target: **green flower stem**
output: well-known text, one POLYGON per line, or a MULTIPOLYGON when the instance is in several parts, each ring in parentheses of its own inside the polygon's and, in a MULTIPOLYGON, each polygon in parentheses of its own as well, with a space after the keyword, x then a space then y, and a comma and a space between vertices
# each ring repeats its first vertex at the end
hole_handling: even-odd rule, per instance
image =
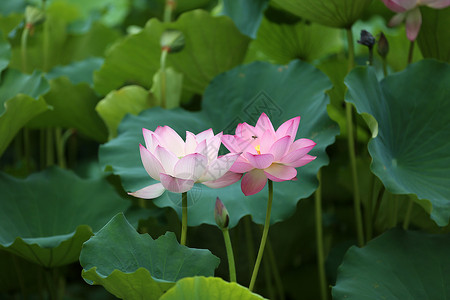
POLYGON ((392 228, 396 227, 397 223, 398 223, 398 204, 399 198, 398 200, 398 195, 391 195, 391 201, 393 205, 392 216, 392 228))
POLYGON ((55 300, 59 299, 58 295, 58 291, 56 286, 54 280, 52 273, 52 270, 46 268, 44 271, 45 275, 45 279, 47 288, 49 295, 49 299, 54 300, 55 300))
POLYGON ((21 295, 24 299, 27 299, 27 295, 25 286, 24 277, 20 268, 18 261, 18 257, 14 254, 10 254, 12 253, 8 254, 11 256, 14 266, 20 287, 21 295))
POLYGON ((30 133, 28 128, 24 127, 23 130, 24 147, 25 161, 26 168, 27 172, 30 171, 31 165, 31 155, 30 151, 31 151, 30 137, 30 133))
POLYGON ((408 65, 412 63, 413 57, 414 48, 415 44, 413 40, 412 42, 411 40, 408 54, 408 58, 407 63, 408 65))
POLYGON ((64 140, 62 135, 62 131, 60 127, 56 127, 58 128, 55 128, 55 139, 57 155, 58 163, 59 167, 64 168, 66 168, 66 163, 64 153, 64 140))
POLYGON ((170 23, 172 19, 172 14, 177 1, 173 0, 166 0, 165 3, 164 13, 163 20, 164 23, 170 23))
POLYGON ((315 193, 315 210, 316 232, 317 250, 318 270, 320 286, 320 292, 322 300, 327 300, 328 298, 327 284, 326 280, 325 265, 325 261, 323 239, 322 214, 322 206, 321 183, 321 172, 320 169, 317 176, 319 181, 319 185, 315 193))
POLYGON ((40 129, 39 132, 39 146, 40 144, 39 151, 39 165, 40 169, 44 169, 45 168, 46 150, 45 152, 46 146, 46 129, 40 129))
POLYGON ((381 187, 378 193, 378 197, 377 197, 375 206, 374 211, 372 218, 372 226, 375 227, 376 221, 381 205, 382 200, 384 196, 385 190, 385 189, 384 185, 381 185, 381 187))
POLYGON ((29 34, 29 26, 30 25, 26 24, 22 33, 21 38, 21 54, 22 66, 22 70, 25 74, 27 71, 27 42, 29 34))
POLYGON ((383 62, 382 60, 383 66, 383 74, 385 78, 388 74, 387 69, 387 62, 386 58, 383 58, 383 62))
POLYGON ((187 231, 187 192, 183 192, 185 193, 182 193, 182 226, 181 239, 180 244, 182 245, 186 245, 187 231))
POLYGON ((413 200, 410 198, 409 197, 408 204, 405 216, 403 223, 403 229, 406 230, 408 229, 410 221, 413 205, 413 200))
POLYGON ((163 48, 161 53, 160 62, 160 92, 161 100, 160 98, 162 108, 166 108, 167 107, 166 98, 166 73, 165 69, 166 61, 169 50, 168 48, 163 48))
POLYGON ((222 229, 223 234, 226 248, 228 262, 229 270, 230 282, 236 282, 236 273, 234 255, 228 228, 223 228, 225 229, 222 229))
POLYGON ((46 131, 46 165, 47 167, 53 165, 54 165, 54 152, 53 133, 52 128, 47 128, 46 131))
POLYGON ((372 239, 373 231, 373 214, 374 204, 376 200, 377 185, 378 183, 375 176, 371 172, 370 185, 368 197, 368 201, 367 206, 365 210, 365 237, 367 242, 371 240, 372 239))
POLYGON ((285 295, 284 291, 283 284, 278 268, 275 258, 275 257, 273 249, 271 242, 269 237, 267 240, 267 249, 269 257, 270 267, 272 271, 272 274, 274 278, 276 287, 278 294, 280 300, 284 300, 285 299, 285 295))
MULTIPOLYGON (((363 226, 361 210, 361 204, 357 173, 356 161, 355 146, 354 133, 352 115, 352 106, 349 102, 345 102, 346 110, 347 127, 348 143, 348 147, 351 166, 353 186, 354 207, 355 213, 355 219, 357 235, 358 244, 361 248, 364 244, 363 226)), ((353 36, 350 28, 347 29, 348 53, 348 72, 354 68, 354 57, 353 36)))
POLYGON ((247 252, 248 256, 249 270, 249 275, 250 277, 252 273, 252 269, 251 266, 255 261, 255 257, 254 252, 255 252, 253 239, 252 228, 251 218, 249 215, 244 217, 244 225, 246 244, 247 252))
MULTIPOLYGON (((50 32, 48 19, 47 18, 44 22, 43 27, 43 63, 42 67, 45 72, 49 71, 49 61, 50 53, 49 55, 50 49, 50 42, 49 35, 50 37, 49 30, 50 32)), ((45 0, 44 2, 44 10, 45 8, 45 0)))
POLYGON ((265 288, 267 292, 268 296, 268 299, 274 299, 276 298, 275 293, 272 282, 272 275, 270 271, 270 266, 268 258, 268 256, 264 256, 262 261, 263 265, 264 276, 265 284, 265 288))
POLYGON ((253 291, 256 280, 263 254, 267 238, 270 225, 270 220, 271 210, 273 198, 273 182, 270 180, 268 180, 268 187, 269 191, 267 208, 265 221, 262 238, 261 241, 257 257, 252 275, 249 287, 249 291, 253 291))
POLYGON ((369 47, 369 57, 368 62, 370 66, 373 66, 373 47, 369 47))

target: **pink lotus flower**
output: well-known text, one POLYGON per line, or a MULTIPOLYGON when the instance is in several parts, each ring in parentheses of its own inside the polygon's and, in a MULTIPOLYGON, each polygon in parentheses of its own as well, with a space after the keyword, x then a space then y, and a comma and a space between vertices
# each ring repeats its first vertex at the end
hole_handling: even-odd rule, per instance
POLYGON ((232 152, 237 153, 242 152, 242 154, 231 167, 230 171, 238 173, 246 173, 242 179, 241 184, 242 191, 246 196, 254 194, 262 190, 268 179, 278 182, 290 180, 296 180, 297 171, 296 168, 305 165, 315 159, 316 157, 306 154, 317 144, 311 140, 305 138, 294 141, 300 121, 300 117, 296 117, 289 120, 284 123, 275 131, 270 119, 263 112, 254 127, 246 123, 239 124, 236 129, 235 135, 223 135, 222 140, 223 144, 232 152))
POLYGON ((226 155, 218 157, 218 153, 221 143, 222 132, 215 136, 211 128, 196 135, 186 130, 186 142, 170 127, 165 126, 159 127, 153 132, 143 128, 143 134, 146 146, 139 145, 142 163, 148 174, 154 179, 161 182, 153 184, 130 194, 136 197, 147 199, 152 199, 160 196, 167 190, 177 193, 181 193, 189 191, 196 183, 201 183, 209 187, 216 188, 224 187, 236 182, 241 178, 241 174, 237 174, 228 171, 239 156, 239 153, 230 153, 226 155))
POLYGON ((421 26, 422 20, 421 13, 419 7, 420 5, 428 6, 433 8, 440 9, 450 6, 450 0, 383 0, 384 4, 391 10, 398 13, 389 21, 389 26, 396 26, 403 22, 406 18, 406 30, 407 36, 410 41, 414 41, 416 39, 421 26))

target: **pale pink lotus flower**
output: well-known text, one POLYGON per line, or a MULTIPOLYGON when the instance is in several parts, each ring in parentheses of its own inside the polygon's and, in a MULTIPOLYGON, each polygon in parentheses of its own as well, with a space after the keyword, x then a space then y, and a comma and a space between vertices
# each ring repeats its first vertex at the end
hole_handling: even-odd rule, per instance
POLYGON ((173 129, 168 126, 158 126, 154 132, 150 130, 143 128, 143 134, 146 147, 139 145, 141 158, 144 167, 148 174, 154 179, 160 182, 148 186, 129 194, 139 198, 150 199, 156 198, 163 194, 165 190, 177 193, 181 193, 189 191, 196 183, 201 183, 212 188, 219 188, 227 186, 236 182, 240 179, 242 175, 228 171, 241 153, 231 153, 218 157, 218 153, 221 143, 222 132, 215 136, 212 129, 206 130, 196 135, 186 130, 186 142, 173 129))
POLYGON ((422 21, 422 18, 419 6, 426 6, 437 9, 441 9, 450 6, 450 0, 383 0, 384 4, 391 10, 397 13, 397 14, 393 16, 389 23, 389 26, 396 26, 400 24, 406 19, 406 30, 407 36, 410 41, 414 41, 416 39, 420 29, 422 21))
POLYGON ((304 138, 295 140, 300 120, 299 116, 291 119, 282 124, 276 131, 267 115, 263 112, 254 127, 246 123, 239 124, 236 129, 235 135, 223 135, 222 142, 232 153, 237 153, 242 152, 242 154, 231 167, 230 171, 238 173, 246 173, 243 177, 241 183, 241 189, 246 196, 255 194, 263 189, 268 179, 277 182, 292 180, 296 180, 297 171, 296 168, 307 164, 317 157, 306 154, 317 144, 311 140, 304 138))

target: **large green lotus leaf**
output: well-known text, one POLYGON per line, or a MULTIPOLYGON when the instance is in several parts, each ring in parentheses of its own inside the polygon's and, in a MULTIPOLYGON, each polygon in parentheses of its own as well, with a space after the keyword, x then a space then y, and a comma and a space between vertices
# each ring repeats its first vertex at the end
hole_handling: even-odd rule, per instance
MULTIPOLYGON (((181 98, 183 83, 183 75, 173 69, 170 67, 165 69, 165 108, 169 109, 179 107, 181 98)), ((162 105, 161 80, 161 68, 154 76, 153 81, 153 85, 151 91, 156 99, 158 105, 162 105)))
POLYGON ((40 96, 47 91, 49 87, 48 83, 39 72, 35 72, 31 75, 22 74, 18 71, 13 69, 9 69, 2 74, 2 80, 0 88, 0 136, 2 137, 0 143, 0 157, 18 131, 32 119, 36 116, 49 109, 48 105, 40 96))
POLYGON ((52 5, 59 4, 58 2, 62 2, 66 5, 71 5, 81 19, 88 19, 91 15, 96 13, 99 14, 101 13, 101 22, 106 25, 111 27, 119 25, 125 18, 128 12, 130 5, 127 0, 99 0, 95 1, 85 0, 60 0, 58 1, 53 1, 52 5))
POLYGON ((50 91, 43 96, 47 103, 51 105, 53 109, 40 115, 30 123, 30 127, 36 127, 59 126, 67 128, 75 128, 82 134, 97 141, 102 142, 106 141, 107 137, 107 130, 105 125, 95 110, 95 106, 98 104, 98 99, 94 91, 85 83, 73 85, 67 77, 61 77, 50 81, 50 91))
POLYGON ((2 104, 0 107, 0 115, 4 114, 5 108, 3 104, 8 100, 20 94, 24 94, 36 99, 45 93, 49 90, 49 85, 46 79, 42 77, 42 73, 38 71, 34 71, 33 74, 24 74, 17 70, 13 69, 9 69, 5 74, 2 74, 2 78, 0 88, 0 104, 2 104))
POLYGON ((417 41, 423 56, 427 58, 435 58, 446 62, 450 62, 450 30, 447 29, 450 28, 450 7, 438 10, 427 7, 421 7, 422 16, 423 20, 417 41))
MULTIPOLYGON (((302 119, 297 137, 312 138, 317 144, 312 153, 318 157, 315 161, 299 169, 299 180, 274 184, 275 193, 272 214, 272 223, 284 220, 294 212, 299 199, 307 197, 313 193, 317 186, 316 174, 320 167, 329 163, 324 148, 333 143, 338 130, 337 125, 328 118, 326 107, 329 101, 324 92, 332 85, 325 75, 307 63, 295 61, 286 66, 280 66, 260 62, 238 67, 215 78, 206 90, 204 95, 202 112, 188 112, 181 109, 167 110, 156 108, 145 111, 138 116, 127 115, 118 128, 118 137, 101 146, 100 151, 100 164, 105 167, 110 166, 115 174, 120 175, 125 190, 134 191, 156 182, 148 176, 142 165, 137 144, 143 143, 142 127, 153 130, 160 125, 172 126, 183 138, 186 130, 196 133, 212 127, 215 133, 222 131, 229 133, 233 132, 237 124, 245 121, 253 125, 261 113, 266 112, 277 127, 290 118, 300 115, 302 119)), ((215 200, 218 195, 226 206, 230 214, 230 226, 235 226, 243 216, 251 214, 255 222, 262 224, 265 217, 267 197, 267 188, 253 196, 245 197, 238 183, 222 189, 214 189, 198 184, 188 193, 189 211, 188 222, 192 227, 203 223, 215 224, 214 215, 215 200)), ((166 192, 154 201, 156 205, 162 207, 172 207, 181 216, 181 195, 166 192)))
POLYGON ((0 32, 1 30, 4 36, 8 36, 12 30, 16 28, 22 21, 24 17, 22 14, 12 13, 6 16, 4 15, 0 15, 0 32))
POLYGON ((450 299, 450 255, 450 235, 432 235, 419 232, 406 232, 398 229, 394 229, 387 232, 367 244, 364 248, 352 247, 346 253, 343 261, 338 270, 337 282, 332 291, 334 299, 356 299, 360 300, 391 299, 403 299, 407 300, 420 299, 450 299))
POLYGON ((139 234, 128 222, 123 214, 117 214, 111 221, 83 245, 80 257, 80 262, 83 267, 82 276, 89 283, 103 285, 109 292, 122 299, 157 299, 180 279, 186 277, 199 275, 212 276, 220 260, 208 250, 200 249, 193 249, 180 245, 177 241, 174 233, 169 232, 154 241, 148 234, 139 234))
POLYGON ((183 32, 186 44, 182 51, 168 55, 168 62, 178 71, 183 73, 184 88, 189 92, 202 93, 213 77, 239 64, 244 58, 249 39, 240 33, 231 20, 227 17, 214 17, 205 11, 195 10, 181 15, 175 23, 163 24, 155 19, 151 19, 140 33, 129 36, 111 50, 107 56, 103 66, 94 76, 95 88, 99 93, 104 94, 125 84, 134 83, 149 88, 154 74, 160 67, 160 58, 161 52, 160 37, 165 28, 177 29, 183 32))
MULTIPOLYGON (((427 199, 432 204, 431 217, 439 226, 448 225, 450 214, 450 147, 448 141, 450 137, 450 90, 448 86, 450 79, 450 65, 431 60, 425 60, 409 66, 405 71, 389 76, 379 83, 372 68, 362 67, 354 70, 347 76, 345 82, 348 88, 346 101, 354 103, 359 113, 367 113, 373 116, 378 123, 378 135, 369 142, 368 148, 373 160, 371 167, 372 171, 378 176, 389 191, 396 194, 416 194, 419 199, 427 199)), ((424 207, 430 206, 422 203, 424 207)))
POLYGON ((223 0, 223 13, 231 18, 234 22, 239 30, 244 34, 252 38, 256 38, 256 34, 261 23, 263 17, 263 13, 269 4, 269 0, 255 0, 245 1, 223 0))
POLYGON ((145 89, 139 86, 125 86, 119 90, 110 92, 105 98, 99 101, 95 109, 103 120, 108 128, 109 134, 109 140, 117 136, 117 128, 124 116, 128 113, 136 115, 145 109, 154 106, 156 101, 153 96, 145 89))
POLYGON ((318 24, 301 22, 294 24, 281 24, 273 23, 264 18, 259 29, 257 37, 253 44, 255 47, 277 63, 285 64, 294 59, 299 59, 307 61, 311 61, 335 52, 341 48, 341 37, 339 29, 329 28, 318 24))
MULTIPOLYGON (((27 49, 27 71, 38 69, 48 71, 56 66, 63 65, 67 65, 75 61, 80 61, 92 57, 100 57, 104 55, 105 49, 117 40, 120 35, 117 31, 100 24, 94 24, 87 33, 79 34, 70 34, 67 30, 67 21, 63 15, 63 7, 48 14, 47 20, 49 29, 48 42, 49 46, 47 52, 43 51, 45 42, 44 25, 40 25, 36 27, 33 35, 29 37, 27 49), (44 57, 47 57, 47 62, 44 61, 44 57)), ((10 66, 18 69, 22 67, 22 60, 20 43, 18 35, 12 43, 13 47, 10 66)))
POLYGON ((307 20, 328 26, 342 28, 350 28, 353 23, 363 16, 365 9, 371 4, 372 0, 324 0, 320 1, 314 0, 274 0, 274 3, 280 6, 286 10, 307 20))
POLYGON ((68 65, 62 66, 57 66, 44 75, 49 80, 51 80, 63 76, 67 76, 72 83, 75 84, 84 83, 82 82, 88 83, 92 88, 93 84, 93 72, 99 69, 103 63, 103 59, 96 57, 92 57, 81 61, 74 62, 68 65))
POLYGON ((11 55, 11 47, 7 40, 4 38, 0 30, 0 72, 2 71, 8 66, 11 55))
POLYGON ((31 175, 25 179, 18 179, 0 172, 0 188, 2 195, 0 202, 0 247, 33 262, 46 267, 54 267, 64 265, 76 261, 80 253, 82 244, 96 231, 100 229, 111 217, 127 208, 130 204, 121 198, 105 178, 91 179, 81 179, 70 171, 53 167, 31 175))
POLYGON ((179 280, 174 287, 173 287, 159 299, 164 300, 207 300, 211 299, 220 300, 232 300, 236 299, 245 300, 260 300, 265 298, 253 293, 248 289, 234 282, 227 282, 220 278, 216 277, 207 277, 197 276, 195 277, 190 277, 179 280))
POLYGON ((6 272, 0 272, 0 296, 3 292, 20 290, 21 286, 27 290, 33 289, 37 287, 37 280, 38 276, 42 276, 42 270, 40 266, 36 264, 27 261, 13 254, 3 250, 0 250, 0 270, 9 270, 6 272))

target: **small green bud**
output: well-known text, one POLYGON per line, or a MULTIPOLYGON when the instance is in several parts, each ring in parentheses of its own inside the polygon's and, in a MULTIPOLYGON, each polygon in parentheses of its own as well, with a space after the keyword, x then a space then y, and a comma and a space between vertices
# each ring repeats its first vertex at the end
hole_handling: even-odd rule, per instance
POLYGON ((380 34, 380 36, 378 42, 377 51, 380 56, 384 58, 386 58, 387 55, 389 51, 389 44, 387 39, 383 33, 382 31, 380 34))
POLYGON ((185 44, 185 39, 183 34, 181 31, 172 29, 167 29, 162 33, 160 41, 160 46, 161 44, 162 49, 167 51, 170 53, 175 53, 180 51, 184 48, 185 44))
POLYGON ((226 208, 218 196, 216 200, 216 201, 214 214, 216 223, 221 229, 225 229, 228 228, 229 222, 229 216, 228 212, 226 208))
POLYGON ((26 26, 31 27, 40 24, 44 22, 46 17, 44 11, 36 7, 31 6, 27 6, 25 10, 25 18, 26 26))

